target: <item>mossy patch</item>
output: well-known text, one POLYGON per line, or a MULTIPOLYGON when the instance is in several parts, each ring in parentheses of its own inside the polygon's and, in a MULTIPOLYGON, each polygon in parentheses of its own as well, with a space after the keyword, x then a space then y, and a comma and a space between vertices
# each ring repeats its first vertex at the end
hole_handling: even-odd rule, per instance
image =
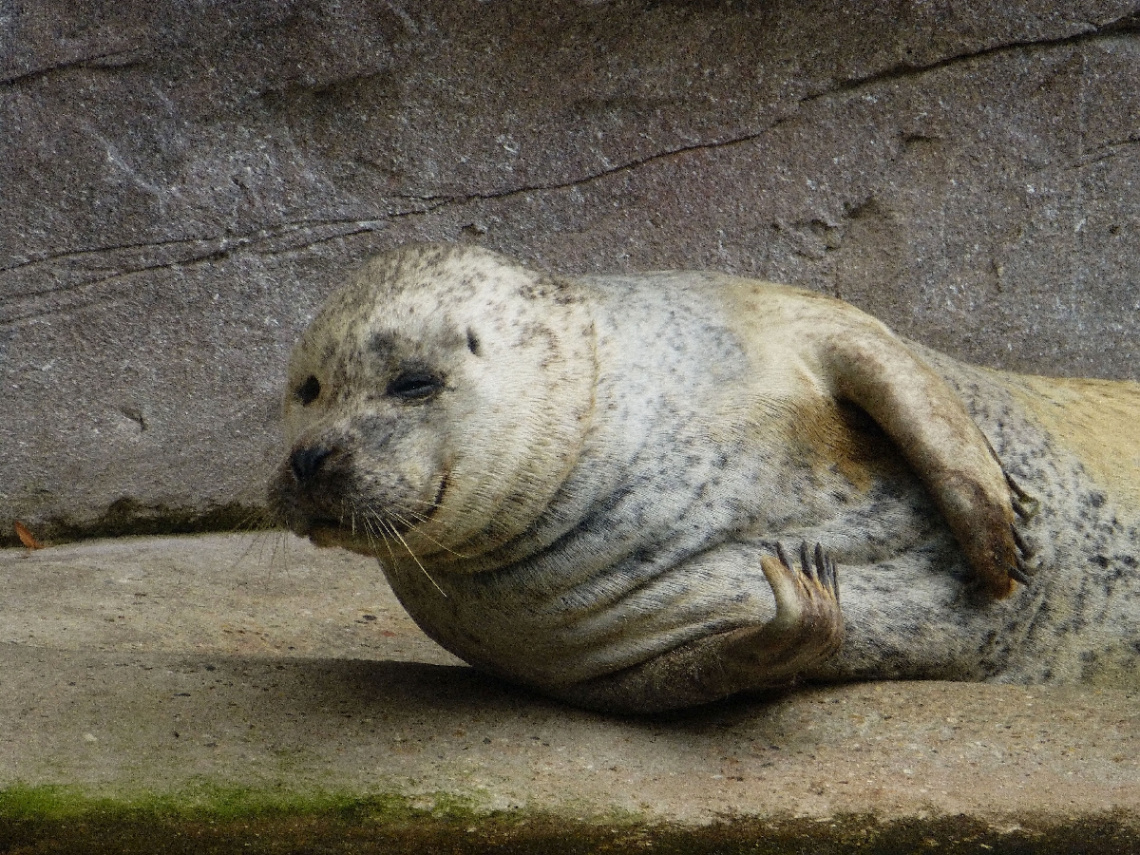
POLYGON ((1091 855, 1140 851, 1140 823, 1126 814, 1111 814, 1075 819, 993 823, 965 816, 883 821, 868 815, 845 815, 825 821, 789 818, 736 818, 701 826, 644 821, 634 817, 582 818, 525 810, 485 811, 469 800, 446 794, 419 796, 381 793, 364 797, 325 792, 298 794, 275 789, 228 788, 202 783, 175 794, 132 798, 93 797, 67 787, 16 787, 0 792, 0 853, 224 853, 417 853, 579 855, 590 853, 663 853, 667 855, 782 855, 788 853, 883 855, 922 852, 959 854, 984 852, 1011 855, 1077 851, 1091 855))
MULTIPOLYGON (((145 819, 192 820, 205 818, 224 822, 269 816, 311 814, 335 814, 343 810, 356 811, 361 798, 322 791, 308 794, 270 788, 225 787, 205 782, 197 782, 174 793, 148 794, 130 797, 91 796, 78 788, 57 785, 35 786, 13 786, 0 792, 0 822, 63 822, 95 818, 114 821, 145 819)), ((392 808, 402 809, 404 800, 399 800, 392 808)), ((379 796, 381 807, 390 800, 379 796)))

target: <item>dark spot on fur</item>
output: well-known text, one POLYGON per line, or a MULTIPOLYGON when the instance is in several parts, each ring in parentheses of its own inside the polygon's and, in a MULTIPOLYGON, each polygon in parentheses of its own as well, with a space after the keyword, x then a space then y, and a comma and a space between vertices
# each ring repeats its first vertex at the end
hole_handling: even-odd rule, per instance
POLYGON ((653 558, 654 553, 651 549, 642 547, 638 549, 631 555, 631 559, 634 564, 642 564, 649 563, 653 558))
POLYGON ((524 285, 519 288, 519 295, 528 300, 550 300, 559 305, 568 305, 577 301, 575 294, 567 281, 553 277, 535 274, 535 280, 524 285))
POLYGON ((467 328, 466 335, 467 346, 472 355, 481 356, 481 344, 474 331, 470 328, 467 328))
POLYGON ((387 333, 377 332, 370 338, 368 346, 370 351, 374 354, 382 358, 387 358, 393 355, 396 350, 396 343, 393 337, 387 333))

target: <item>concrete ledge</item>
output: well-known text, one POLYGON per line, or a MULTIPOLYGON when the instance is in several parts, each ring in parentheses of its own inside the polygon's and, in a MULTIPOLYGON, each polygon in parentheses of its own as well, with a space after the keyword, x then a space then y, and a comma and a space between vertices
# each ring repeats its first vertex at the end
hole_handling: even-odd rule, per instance
POLYGON ((807 839, 840 851, 908 851, 914 841, 931 840, 945 851, 1060 851, 1072 837, 1089 851, 1140 851, 1140 710, 1135 692, 938 683, 882 683, 819 688, 776 699, 745 699, 666 718, 620 720, 575 710, 477 675, 428 641, 404 615, 372 561, 339 552, 316 550, 288 536, 265 534, 105 541, 0 555, 0 850, 76 851, 82 827, 107 851, 137 851, 130 841, 159 827, 181 840, 239 840, 263 847, 276 838, 342 840, 348 851, 424 851, 425 840, 446 840, 458 852, 535 846, 545 851, 641 850, 645 841, 683 851, 784 851, 807 839))

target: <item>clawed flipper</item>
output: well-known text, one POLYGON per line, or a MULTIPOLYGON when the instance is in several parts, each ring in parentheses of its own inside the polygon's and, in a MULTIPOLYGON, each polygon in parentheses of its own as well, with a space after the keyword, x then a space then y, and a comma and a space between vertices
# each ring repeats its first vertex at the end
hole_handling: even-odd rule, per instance
POLYGON ((778 545, 776 557, 765 555, 760 558, 761 568, 772 589, 776 603, 776 615, 762 625, 753 625, 702 638, 626 669, 579 684, 555 689, 557 695, 590 708, 630 712, 651 712, 708 702, 746 690, 785 686, 834 654, 842 644, 844 627, 839 605, 838 572, 834 561, 819 544, 811 551, 806 543, 801 547, 798 568, 778 545))
POLYGON ((834 397, 852 403, 866 411, 892 440, 930 492, 982 584, 995 599, 1012 594, 1015 581, 1026 583, 1031 575, 1028 549, 1013 527, 1033 516, 1035 502, 1010 479, 990 442, 970 415, 961 397, 929 363, 879 323, 848 309, 830 315, 838 326, 833 334, 814 340, 834 397))
MULTIPOLYGON (((829 592, 837 605, 839 601, 839 587, 836 562, 824 549, 818 542, 809 557, 808 543, 802 542, 800 552, 801 570, 803 575, 816 582, 829 592)), ((781 562, 787 569, 792 569, 781 544, 777 542, 777 553, 781 562)))
POLYGON ((838 575, 835 562, 818 543, 812 552, 805 541, 800 548, 800 567, 796 568, 789 559, 781 543, 776 543, 777 559, 767 556, 761 557, 761 567, 776 597, 777 615, 768 625, 795 626, 805 622, 843 625, 839 609, 839 594, 838 575))
POLYGON ((801 547, 798 567, 789 559, 782 546, 777 545, 777 557, 765 556, 761 558, 761 566, 775 596, 777 613, 767 624, 738 638, 727 653, 738 655, 756 669, 756 676, 769 685, 786 682, 810 665, 824 660, 840 648, 843 638, 843 619, 839 603, 839 584, 836 564, 818 543, 812 551, 805 542, 801 547))
POLYGON ((1017 523, 1029 523, 1039 512, 1039 502, 1020 487, 1006 471, 1005 477, 1012 494, 1011 503, 1017 519, 1009 528, 1016 550, 1015 564, 1007 570, 1009 577, 1024 585, 1029 585, 1037 568, 1032 562, 1035 552, 1031 546, 1024 540, 1017 527, 1017 523))
POLYGON ((971 489, 970 513, 958 518, 958 526, 973 522, 963 530, 956 528, 955 532, 971 564, 979 575, 980 580, 992 596, 1002 599, 1013 591, 1013 582, 1029 585, 1037 569, 1032 561, 1034 550, 1021 534, 1019 527, 1033 518, 1038 513, 1038 502, 1021 488, 1003 468, 1002 475, 1009 494, 1004 505, 979 498, 971 489))

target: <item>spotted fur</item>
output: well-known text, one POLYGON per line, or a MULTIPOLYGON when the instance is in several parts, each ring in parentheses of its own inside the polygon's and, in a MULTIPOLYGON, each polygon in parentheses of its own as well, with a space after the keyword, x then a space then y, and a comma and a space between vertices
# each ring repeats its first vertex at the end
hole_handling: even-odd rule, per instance
POLYGON ((378 256, 328 302, 294 350, 286 399, 287 455, 270 486, 270 501, 289 528, 323 545, 338 545, 376 556, 403 605, 431 637, 475 666, 585 706, 645 712, 704 702, 740 691, 800 681, 899 678, 1140 684, 1140 433, 1140 385, 1024 377, 966 365, 904 340, 848 304, 794 289, 704 272, 569 278, 531 271, 493 253, 469 247, 417 246, 378 256))

